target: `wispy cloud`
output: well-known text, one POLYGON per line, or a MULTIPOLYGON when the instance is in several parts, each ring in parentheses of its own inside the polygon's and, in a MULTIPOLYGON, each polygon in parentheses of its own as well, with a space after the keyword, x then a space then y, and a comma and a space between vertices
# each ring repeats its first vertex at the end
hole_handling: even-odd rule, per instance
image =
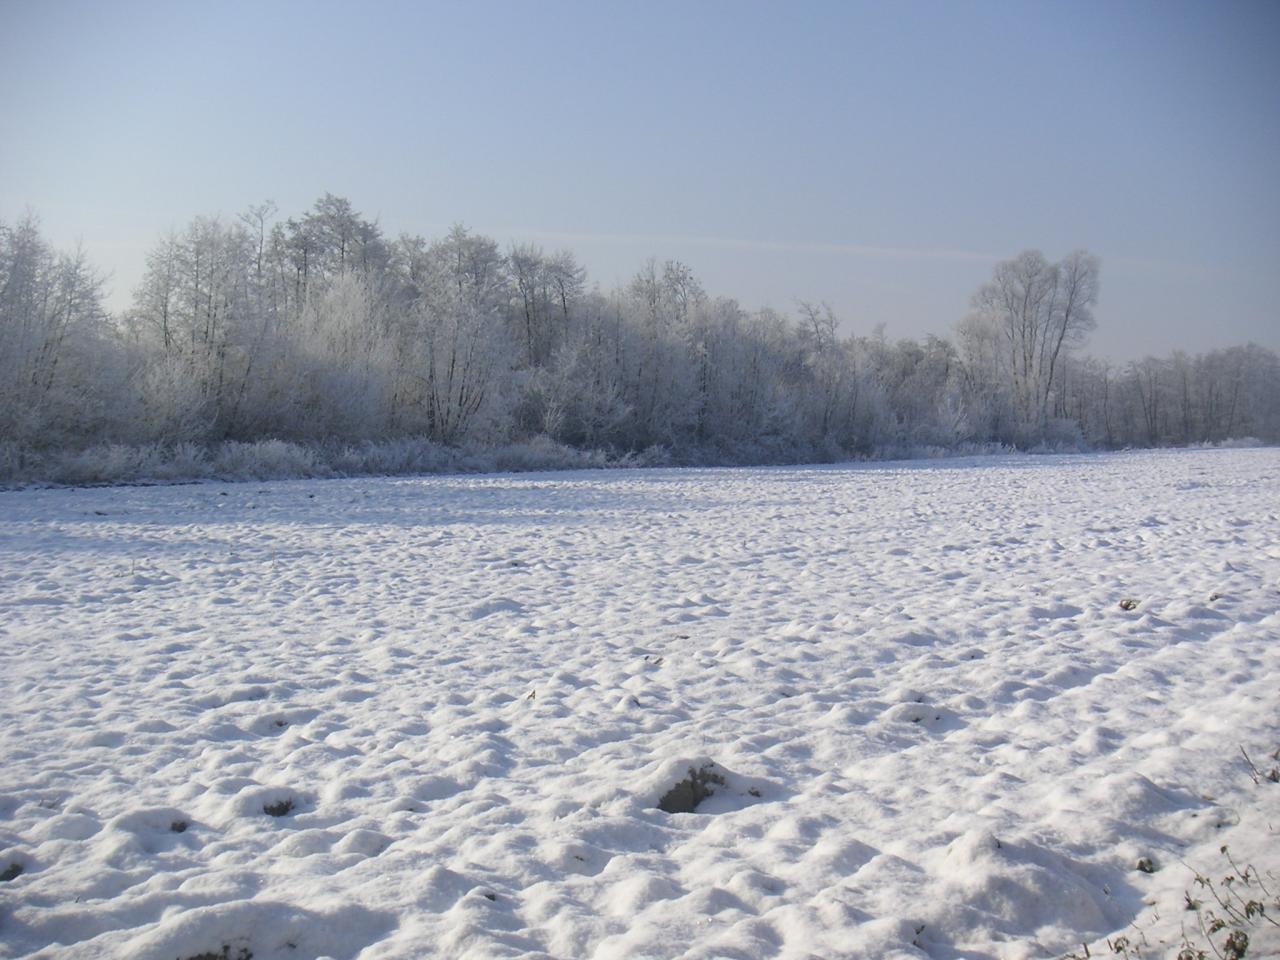
POLYGON ((993 263, 1007 256, 988 252, 939 248, 892 247, 849 243, 799 242, 725 237, 678 235, 568 232, 509 226, 483 231, 492 234, 525 238, 550 243, 575 245, 598 244, 649 248, 698 247, 763 251, 769 252, 830 254, 871 258, 925 261, 956 261, 993 263))
MULTIPOLYGON (((526 227, 508 226, 483 230, 488 236, 511 237, 554 245, 576 246, 597 245, 637 248, 659 255, 666 249, 696 247, 714 249, 839 255, 859 258, 927 262, 962 262, 994 264, 1017 254, 1013 249, 998 253, 986 251, 948 248, 883 246, 851 243, 801 242, 693 235, 557 231, 526 227)), ((1222 273, 1208 265, 1130 256, 1105 257, 1106 264, 1129 271, 1133 270, 1188 273, 1211 277, 1222 273)))

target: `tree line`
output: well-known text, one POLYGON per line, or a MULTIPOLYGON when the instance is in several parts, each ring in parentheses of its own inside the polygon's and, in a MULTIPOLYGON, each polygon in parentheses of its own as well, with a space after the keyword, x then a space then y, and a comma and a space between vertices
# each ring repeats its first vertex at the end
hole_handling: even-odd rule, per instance
POLYGON ((607 291, 591 284, 572 252, 498 243, 458 225, 442 238, 389 237, 342 198, 326 195, 301 217, 281 219, 271 203, 251 207, 235 220, 199 217, 155 243, 130 308, 113 316, 103 308, 103 281, 81 253, 52 250, 32 216, 0 226, 0 441, 26 450, 77 449, 93 443, 166 444, 277 439, 302 443, 422 438, 444 446, 483 447, 543 437, 572 448, 623 453, 660 448, 680 462, 735 463, 892 455, 993 444, 1030 448, 1104 448, 1214 443, 1247 436, 1280 443, 1280 357, 1256 344, 1114 365, 1081 352, 1095 321, 1100 264, 1081 250, 1056 263, 1031 250, 997 265, 950 338, 889 339, 883 330, 847 336, 827 305, 801 302, 792 316, 709 294, 686 264, 648 260, 625 286, 607 291))

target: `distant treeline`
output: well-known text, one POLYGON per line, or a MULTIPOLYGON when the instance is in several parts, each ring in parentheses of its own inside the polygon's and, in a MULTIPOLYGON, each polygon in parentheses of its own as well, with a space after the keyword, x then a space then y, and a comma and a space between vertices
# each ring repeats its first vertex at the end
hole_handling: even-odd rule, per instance
POLYGON ((174 446, 281 440, 304 446, 416 439, 467 450, 539 441, 618 456, 655 449, 677 462, 736 463, 891 455, 992 446, 1071 448, 1215 443, 1244 436, 1280 442, 1280 358, 1255 344, 1118 366, 1080 354, 1098 296, 1098 260, 1080 251, 1055 264, 1033 251, 998 265, 951 338, 888 339, 883 332, 845 337, 829 307, 800 302, 795 315, 744 309, 733 299, 708 295, 687 265, 649 260, 625 287, 605 291, 591 284, 571 252, 499 244, 458 226, 442 238, 386 237, 345 200, 328 194, 301 218, 278 220, 273 204, 257 205, 233 222, 201 217, 156 243, 130 309, 112 316, 102 306, 102 281, 82 254, 51 250, 33 217, 0 228, 0 444, 35 455, 105 443, 174 446))

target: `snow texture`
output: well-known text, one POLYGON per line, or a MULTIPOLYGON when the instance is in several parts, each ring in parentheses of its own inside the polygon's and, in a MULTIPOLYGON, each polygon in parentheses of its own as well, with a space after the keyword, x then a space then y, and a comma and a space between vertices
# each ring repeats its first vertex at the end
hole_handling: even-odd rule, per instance
MULTIPOLYGON (((1265 872, 1280 873, 1280 785, 1252 781, 1239 747, 1263 764, 1280 741, 1280 453, 1269 449, 993 459, 844 467, 701 470, 21 491, 0 495, 0 956, 183 959, 209 953, 260 960, 407 957, 1031 957, 1059 955, 1110 934, 1140 931, 1158 956, 1178 939, 1190 867, 1213 868, 1221 844, 1265 872), (694 770, 711 791, 691 813, 663 813, 658 800, 694 770)), ((1251 956, 1280 948, 1258 931, 1251 956)))

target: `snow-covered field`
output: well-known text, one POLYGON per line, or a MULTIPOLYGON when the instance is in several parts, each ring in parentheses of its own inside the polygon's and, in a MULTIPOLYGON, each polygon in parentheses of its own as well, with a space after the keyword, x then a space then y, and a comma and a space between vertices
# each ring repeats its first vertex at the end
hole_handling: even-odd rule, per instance
MULTIPOLYGON (((1280 893, 1280 785, 1252 779, 1241 746, 1265 774, 1280 740, 1280 452, 1266 449, 981 460, 820 468, 664 471, 0 492, 0 876, 0 955, 171 960, 208 954, 274 960, 326 957, 1011 957, 1059 955, 1126 932, 1143 956, 1167 956, 1179 940, 1194 867, 1222 876, 1221 844, 1280 893), (691 814, 657 809, 668 788, 709 762, 714 793, 691 814)), ((1252 957, 1280 950, 1276 929, 1253 927, 1252 957)))

